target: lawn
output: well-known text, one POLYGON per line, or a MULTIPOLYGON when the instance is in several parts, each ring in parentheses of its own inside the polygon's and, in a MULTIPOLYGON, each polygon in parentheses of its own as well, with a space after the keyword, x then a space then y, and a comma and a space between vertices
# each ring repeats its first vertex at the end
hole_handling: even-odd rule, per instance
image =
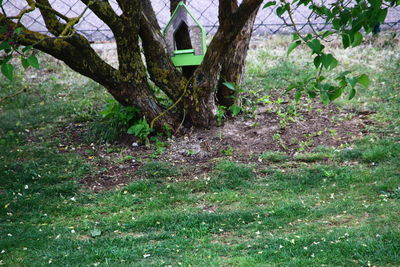
POLYGON ((71 71, 60 63, 41 55, 42 70, 25 74, 19 71, 13 83, 0 79, 0 265, 9 266, 319 266, 400 266, 400 40, 389 34, 373 39, 358 48, 342 50, 333 43, 329 48, 342 61, 336 72, 349 68, 356 74, 367 73, 372 81, 369 89, 359 88, 356 98, 350 101, 345 96, 329 106, 314 103, 305 98, 297 106, 281 94, 290 81, 301 79, 312 71, 307 50, 301 47, 290 57, 284 57, 289 38, 274 37, 256 42, 248 57, 246 77, 243 86, 247 93, 243 96, 255 109, 226 121, 224 125, 202 134, 209 136, 213 152, 206 153, 202 143, 196 146, 185 137, 152 137, 150 148, 140 145, 139 141, 125 134, 126 129, 117 118, 102 118, 101 111, 115 105, 101 86, 71 71), (318 128, 300 134, 294 130, 314 120, 318 128), (318 123, 323 117, 329 126, 320 127, 318 123))

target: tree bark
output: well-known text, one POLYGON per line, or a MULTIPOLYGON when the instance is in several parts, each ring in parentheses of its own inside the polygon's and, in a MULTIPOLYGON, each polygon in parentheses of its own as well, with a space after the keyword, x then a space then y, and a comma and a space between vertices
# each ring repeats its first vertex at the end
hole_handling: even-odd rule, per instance
POLYGON ((217 104, 228 107, 234 104, 240 104, 237 96, 237 92, 233 91, 224 85, 223 84, 224 82, 228 82, 240 85, 242 81, 245 65, 245 61, 249 47, 250 42, 254 24, 258 9, 257 9, 249 18, 241 32, 231 44, 228 49, 228 50, 223 59, 221 72, 220 79, 218 84, 217 99, 217 104))
POLYGON ((224 64, 227 73, 229 71, 235 76, 242 73, 245 55, 241 55, 247 52, 248 46, 246 43, 250 41, 250 35, 245 35, 252 27, 256 14, 263 0, 244 0, 241 5, 236 8, 232 1, 224 0, 220 0, 219 13, 219 19, 220 25, 216 33, 209 46, 202 64, 196 70, 191 80, 187 95, 184 101, 185 108, 191 107, 187 112, 190 119, 193 124, 199 127, 209 127, 215 124, 217 108, 216 95, 218 85, 221 78, 221 72, 224 64), (243 47, 243 49, 237 53, 233 50, 239 47, 243 47), (232 61, 224 60, 227 56, 233 56, 232 61), (243 30, 247 24, 249 29, 243 30), (226 53, 231 48, 231 53, 226 53), (237 64, 227 64, 233 62, 237 64), (243 33, 242 37, 239 36, 243 33))

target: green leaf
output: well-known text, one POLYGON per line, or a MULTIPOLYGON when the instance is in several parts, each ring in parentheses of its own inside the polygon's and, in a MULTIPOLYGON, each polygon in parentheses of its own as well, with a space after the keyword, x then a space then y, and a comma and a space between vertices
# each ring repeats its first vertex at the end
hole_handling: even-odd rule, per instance
POLYGON ((358 81, 358 78, 354 77, 352 78, 348 78, 347 80, 349 84, 350 84, 353 89, 358 81))
POLYGON ((21 57, 21 61, 22 65, 24 68, 25 69, 27 69, 30 65, 28 61, 25 57, 21 57))
POLYGON ((229 109, 232 113, 234 116, 238 115, 241 111, 242 110, 240 106, 233 104, 235 105, 230 106, 229 109))
POLYGON ((5 63, 1 65, 1 70, 4 76, 10 80, 11 82, 13 79, 13 74, 14 68, 12 64, 8 63, 5 63))
POLYGON ((233 91, 236 91, 236 85, 233 83, 228 82, 224 82, 223 85, 227 87, 229 89, 233 91))
POLYGON ((351 71, 343 71, 345 72, 341 72, 336 79, 340 79, 345 78, 345 76, 351 73, 351 71))
POLYGON ((23 48, 22 51, 23 53, 24 51, 24 53, 29 51, 34 48, 31 46, 27 46, 23 48))
POLYGON ((281 6, 277 8, 276 11, 277 14, 280 18, 282 16, 285 11, 285 8, 281 6))
POLYGON ((8 55, 6 56, 2 59, 0 59, 0 65, 6 64, 7 63, 12 59, 12 55, 8 55))
POLYGON ((292 43, 291 43, 288 48, 287 52, 287 56, 288 55, 296 48, 301 44, 301 41, 297 41, 292 43))
POLYGON ((321 56, 316 56, 314 59, 314 64, 316 68, 320 68, 319 67, 321 64, 321 56))
POLYGON ((10 49, 11 47, 8 41, 2 41, 4 42, 0 43, 0 51, 3 50, 10 49))
POLYGON ((302 90, 297 90, 294 96, 295 101, 298 102, 299 102, 300 99, 302 95, 302 90))
POLYGON ((94 229, 90 231, 90 233, 93 238, 101 236, 102 233, 101 230, 97 229, 94 229))
POLYGON ((366 88, 368 88, 370 84, 370 81, 369 77, 365 74, 360 75, 357 79, 357 82, 364 86, 366 88))
POLYGON ((38 59, 37 60, 36 56, 32 55, 33 56, 30 56, 27 60, 31 66, 37 69, 41 68, 40 67, 38 59))
POLYGON ((7 27, 5 26, 1 26, 0 29, 0 33, 6 33, 7 31, 7 27))
POLYGON ((329 96, 327 92, 325 91, 321 91, 320 93, 320 97, 323 103, 327 105, 331 102, 329 98, 329 96))
POLYGON ((307 90, 307 93, 309 97, 313 99, 316 98, 317 95, 315 91, 313 90, 307 90))
POLYGON ((380 8, 381 4, 382 4, 382 0, 368 0, 368 1, 371 5, 371 7, 375 9, 380 8))
POLYGON ((0 8, 3 4, 3 0, 0 0, 0 8))
POLYGON ((263 9, 267 8, 276 4, 276 1, 269 1, 271 2, 267 2, 263 7, 263 9))
POLYGON ((291 84, 286 88, 285 93, 287 93, 292 90, 298 87, 298 85, 294 83, 292 84, 291 84))
POLYGON ((322 50, 324 47, 325 46, 321 45, 320 41, 317 39, 313 39, 312 41, 308 42, 307 41, 307 45, 311 48, 313 52, 319 54, 322 50))
POLYGON ((138 137, 139 137, 140 134, 145 127, 143 124, 137 124, 132 126, 128 129, 127 133, 130 134, 132 134, 138 137))
POLYGON ((356 91, 353 87, 350 89, 349 98, 348 97, 349 100, 353 99, 356 93, 356 91))
POLYGON ((343 88, 339 87, 334 87, 332 86, 329 91, 328 93, 330 101, 333 101, 342 95, 343 91, 343 88))
POLYGON ((339 30, 341 26, 341 21, 338 19, 333 19, 332 24, 334 29, 339 30))
POLYGON ((326 30, 328 31, 326 31, 322 34, 322 38, 325 38, 335 33, 332 31, 326 30))
POLYGON ((336 67, 338 63, 338 61, 334 58, 332 54, 324 54, 322 55, 321 56, 321 61, 323 65, 326 69, 332 69, 336 67))
POLYGON ((379 22, 384 23, 388 13, 388 9, 386 7, 385 9, 381 9, 379 13, 379 17, 378 18, 379 22))
POLYGON ((363 37, 361 33, 360 32, 356 32, 354 35, 352 45, 352 47, 355 47, 361 44, 363 37))
POLYGON ((343 32, 342 39, 342 43, 344 48, 346 48, 350 46, 350 38, 348 34, 344 33, 343 32))
POLYGON ((23 31, 23 28, 21 27, 19 27, 15 29, 14 32, 14 33, 19 34, 23 31))

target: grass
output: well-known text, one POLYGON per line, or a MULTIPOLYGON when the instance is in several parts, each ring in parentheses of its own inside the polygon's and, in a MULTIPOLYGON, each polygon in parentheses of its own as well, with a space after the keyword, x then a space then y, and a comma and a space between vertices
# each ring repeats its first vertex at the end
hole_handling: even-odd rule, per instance
MULTIPOLYGON (((345 109, 374 111, 370 118, 377 123, 369 129, 370 133, 348 147, 341 148, 319 147, 314 151, 290 156, 280 152, 265 152, 250 165, 221 159, 210 162, 211 170, 198 174, 191 173, 191 166, 179 166, 166 162, 135 159, 143 163, 136 173, 132 183, 122 188, 98 193, 91 192, 79 183, 85 176, 93 174, 95 167, 72 149, 65 151, 58 148, 65 140, 57 139, 55 132, 69 124, 94 123, 101 121, 98 111, 109 99, 103 88, 57 64, 46 62, 47 67, 56 70, 39 81, 29 81, 20 74, 13 85, 0 79, 0 98, 26 87, 26 92, 0 104, 0 263, 6 266, 227 266, 396 266, 400 265, 400 161, 400 139, 399 104, 400 68, 399 47, 384 47, 367 46, 341 52, 343 66, 360 59, 353 71, 369 73, 374 81, 370 90, 360 90, 355 101, 339 100, 340 106, 345 109)), ((294 74, 305 75, 306 60, 300 57, 282 58, 284 40, 278 38, 267 41, 266 48, 251 52, 246 84, 267 92, 283 87, 294 74)), ((87 143, 95 142, 96 138, 88 135, 87 143)))

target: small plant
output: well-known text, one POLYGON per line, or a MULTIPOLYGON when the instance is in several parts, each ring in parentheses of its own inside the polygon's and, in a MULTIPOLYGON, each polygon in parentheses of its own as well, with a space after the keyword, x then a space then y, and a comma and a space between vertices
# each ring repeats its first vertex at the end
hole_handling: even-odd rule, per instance
POLYGON ((229 144, 228 148, 222 150, 221 153, 225 156, 232 156, 234 151, 234 148, 230 145, 229 144))
POLYGON ((151 136, 150 141, 155 143, 154 144, 155 149, 153 153, 151 154, 150 155, 151 158, 156 158, 161 155, 161 154, 165 152, 167 145, 167 143, 160 141, 158 137, 154 136, 155 137, 152 137, 151 136))
POLYGON ((134 158, 133 156, 129 155, 124 155, 126 156, 121 156, 118 158, 117 158, 115 162, 119 164, 129 161, 133 160, 134 158))
POLYGON ((137 137, 139 138, 140 142, 141 142, 147 146, 151 145, 148 137, 153 130, 152 127, 151 129, 145 118, 140 119, 142 120, 137 121, 134 125, 129 128, 127 132, 128 134, 132 134, 137 137))
POLYGON ((125 107, 123 106, 115 100, 114 99, 110 99, 107 103, 105 107, 100 113, 104 119, 109 119, 116 122, 121 126, 128 127, 131 123, 134 118, 138 115, 139 111, 137 108, 133 107, 125 107))
POLYGON ((102 121, 94 121, 90 128, 91 135, 90 133, 91 138, 99 137, 103 140, 108 142, 113 141, 120 137, 122 134, 126 133, 127 130, 132 124, 137 117, 139 113, 139 109, 132 107, 124 107, 114 99, 107 101, 107 102, 104 108, 100 113, 102 117, 102 121))
POLYGON ((229 107, 229 111, 231 112, 233 116, 237 116, 242 110, 243 109, 239 106, 235 104, 234 104, 229 107))
POLYGON ((216 116, 217 118, 217 122, 219 126, 222 125, 223 122, 225 118, 226 110, 227 108, 224 106, 220 106, 220 104, 217 108, 217 112, 216 116))
POLYGON ((308 138, 308 139, 300 141, 298 145, 299 145, 297 149, 299 152, 304 151, 309 148, 314 144, 314 140, 310 138, 308 138))
POLYGON ((255 95, 257 95, 257 91, 251 90, 246 90, 236 84, 228 82, 224 82, 226 83, 223 83, 226 87, 235 92, 234 96, 231 97, 234 98, 234 102, 236 103, 240 103, 240 105, 234 104, 229 107, 229 110, 233 116, 237 116, 239 113, 243 112, 247 115, 251 114, 251 115, 254 119, 256 116, 257 105, 257 101, 253 100, 255 95))

